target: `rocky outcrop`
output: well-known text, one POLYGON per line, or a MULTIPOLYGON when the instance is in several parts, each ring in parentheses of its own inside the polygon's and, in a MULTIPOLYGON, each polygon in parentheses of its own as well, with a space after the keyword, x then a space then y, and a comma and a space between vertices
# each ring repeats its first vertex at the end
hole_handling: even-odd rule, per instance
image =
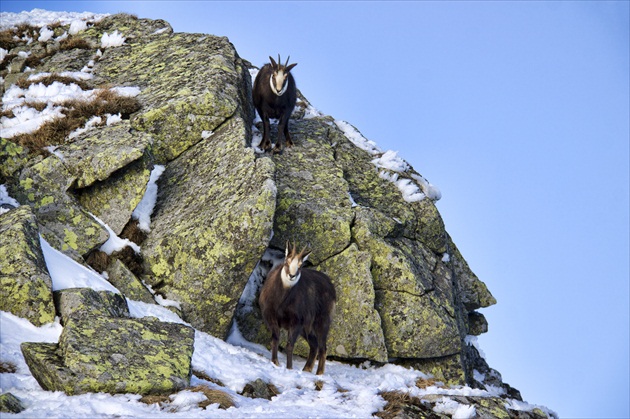
MULTIPOLYGON (((90 86, 137 87, 140 108, 115 125, 92 128, 67 138, 51 154, 5 139, 0 140, 0 175, 12 194, 25 207, 20 211, 51 245, 79 261, 91 260, 111 234, 95 217, 108 225, 113 233, 128 238, 133 210, 143 197, 153 164, 164 165, 150 228, 134 241, 142 247, 132 266, 121 255, 105 255, 99 266, 126 297, 147 302, 155 300, 144 284, 163 297, 180 302, 183 319, 199 329, 225 339, 234 320, 247 339, 268 345, 269 337, 257 307, 257 292, 274 259, 267 256, 283 251, 288 240, 312 247, 311 264, 331 277, 337 289, 338 304, 328 343, 329 355, 353 362, 365 360, 413 365, 447 383, 475 385, 473 370, 487 367, 465 338, 488 330, 479 309, 496 303, 484 284, 473 273, 447 233, 428 183, 400 158, 394 169, 383 161, 396 158, 371 146, 357 131, 327 116, 305 111, 311 106, 302 95, 289 126, 296 145, 275 156, 257 154, 253 146, 250 66, 226 38, 203 34, 175 34, 167 23, 116 14, 75 35, 93 47, 60 52, 42 58, 33 71, 77 71, 88 68, 90 86), (126 37, 123 45, 96 52, 102 35, 115 29, 126 37)), ((133 341, 144 333, 154 343, 171 333, 189 344, 189 329, 129 318, 119 306, 123 298, 74 289, 55 296, 65 327, 60 345, 26 344, 23 349, 32 368, 54 365, 37 375, 45 387, 75 393, 85 391, 145 391, 181 386, 181 379, 162 385, 138 372, 132 380, 106 371, 130 365, 134 351, 150 351, 143 340, 124 354, 119 344, 105 339, 113 331, 133 341), (93 333, 115 348, 100 365, 89 367, 84 355, 99 352, 90 338, 81 350, 74 343, 93 333), (64 311, 76 312, 84 304, 88 314, 73 318, 64 311)), ((185 382, 185 360, 177 358, 177 365, 166 364, 185 382)), ((28 75, 13 73, 5 79, 5 85, 28 75)), ((172 356, 173 352, 150 355, 157 362, 172 356)), ((11 61, 11 68, 22 72, 25 67, 11 61)), ((295 352, 306 351, 303 342, 295 352)), ((182 354, 189 349, 175 346, 182 354)))
POLYGON ((32 374, 44 390, 63 391, 69 394, 94 392, 152 394, 171 393, 187 387, 190 382, 194 335, 194 329, 180 324, 161 322, 154 318, 128 319, 129 312, 125 301, 120 295, 109 292, 97 292, 90 289, 68 289, 56 293, 58 306, 64 327, 58 344, 26 342, 21 345, 22 352, 32 374))
POLYGON ((19 413, 25 409, 21 401, 15 396, 11 393, 4 393, 0 395, 0 412, 13 413, 19 413))
POLYGON ((55 312, 52 295, 52 284, 40 246, 37 224, 36 219, 29 206, 22 206, 0 215, 0 310, 10 312, 16 315, 27 319, 37 326, 53 321, 55 316, 55 312))

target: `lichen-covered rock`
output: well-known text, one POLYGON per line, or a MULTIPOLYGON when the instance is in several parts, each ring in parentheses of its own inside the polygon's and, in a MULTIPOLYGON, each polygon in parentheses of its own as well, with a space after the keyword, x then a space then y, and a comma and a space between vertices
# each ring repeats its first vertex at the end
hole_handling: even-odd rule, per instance
POLYGON ((98 291, 88 288, 71 288, 53 292, 58 314, 60 315, 62 324, 67 324, 70 319, 80 319, 94 316, 117 317, 129 317, 129 310, 125 299, 119 294, 107 291, 98 291))
POLYGON ((370 272, 371 259, 369 253, 358 251, 356 244, 352 244, 348 249, 320 264, 317 268, 330 276, 336 288, 337 300, 335 315, 328 339, 328 355, 344 358, 358 358, 369 359, 381 362, 387 362, 388 358, 380 317, 375 308, 375 295, 370 272))
POLYGON ((167 36, 173 33, 173 29, 169 23, 161 19, 154 19, 139 18, 133 15, 125 13, 120 13, 104 17, 95 25, 79 33, 81 37, 91 40, 99 45, 102 37, 104 33, 112 34, 116 30, 124 37, 127 44, 141 42, 146 42, 147 39, 163 36, 167 36))
MULTIPOLYGON (((354 236, 360 249, 369 252, 372 261, 371 270, 376 296, 376 307, 380 315, 389 357, 412 358, 433 358, 453 355, 461 350, 461 338, 455 312, 456 307, 449 277, 437 276, 433 273, 437 260, 420 242, 402 237, 384 239, 381 235, 375 222, 378 212, 358 209, 353 230, 354 236)), ((390 223, 390 228, 384 229, 392 231, 397 227, 390 223)))
POLYGON ((25 167, 29 159, 28 153, 27 149, 15 143, 4 138, 0 138, 0 184, 3 184, 12 178, 24 167, 25 167))
POLYGON ((115 125, 103 127, 97 130, 91 130, 78 137, 72 142, 57 148, 55 153, 63 155, 63 163, 75 179, 74 188, 84 188, 97 182, 106 180, 115 172, 135 161, 139 160, 146 152, 152 140, 150 136, 141 132, 131 132, 129 121, 123 121, 115 125))
POLYGON ((296 121, 290 125, 293 140, 297 145, 274 158, 276 166, 276 182, 278 191, 277 204, 274 223, 274 236, 271 244, 278 248, 284 248, 286 241, 290 240, 302 245, 309 245, 313 251, 309 259, 316 264, 344 250, 350 243, 351 234, 350 227, 353 217, 348 191, 348 186, 343 176, 343 171, 334 158, 334 151, 326 139, 328 126, 316 119, 296 121))
POLYGON ((139 279, 118 259, 113 259, 109 264, 107 268, 108 277, 108 281, 114 285, 126 297, 133 300, 154 304, 155 302, 153 295, 139 279))
MULTIPOLYGON (((406 202, 397 187, 391 182, 378 175, 380 171, 372 162, 377 156, 359 148, 352 144, 338 128, 332 127, 329 136, 331 142, 335 144, 336 156, 342 167, 353 198, 358 204, 373 208, 396 220, 401 224, 405 236, 419 240, 435 253, 446 253, 446 241, 447 237, 443 221, 431 198, 413 202, 406 202)), ((410 174, 416 174, 413 169, 409 169, 410 174)))
POLYGON ((21 401, 15 396, 11 393, 4 393, 0 395, 0 412, 12 413, 16 414, 22 412, 25 408, 21 401))
POLYGON ((180 34, 150 38, 148 42, 139 42, 108 49, 94 68, 95 83, 138 86, 142 89, 138 98, 144 107, 132 118, 132 126, 136 129, 150 133, 154 137, 153 152, 157 162, 162 164, 175 158, 191 146, 201 141, 205 131, 209 133, 234 114, 239 107, 246 107, 248 114, 252 115, 251 104, 242 100, 242 96, 249 90, 246 81, 246 70, 233 47, 226 38, 208 35, 180 34))
POLYGON ((159 183, 158 206, 152 220, 152 230, 143 245, 143 252, 147 274, 144 280, 167 297, 180 302, 185 319, 195 327, 222 338, 227 334, 235 308, 250 274, 269 243, 276 201, 276 189, 273 180, 274 165, 269 158, 256 158, 252 149, 244 147, 247 132, 245 122, 241 118, 233 117, 218 129, 214 134, 195 146, 167 165, 159 183))
POLYGON ((172 393, 187 387, 191 376, 191 362, 194 339, 194 329, 180 324, 161 322, 154 318, 130 319, 95 316, 82 319, 70 319, 65 325, 58 344, 36 343, 25 342, 20 347, 32 374, 43 388, 50 391, 63 391, 70 395, 93 392, 151 394, 172 393))
POLYGON ((473 311, 483 307, 487 307, 496 304, 496 300, 489 291, 486 286, 470 269, 467 263, 453 242, 449 239, 449 254, 450 264, 456 277, 460 292, 460 296, 462 303, 468 311, 473 311))
POLYGON ((99 218, 113 230, 119 236, 131 218, 132 214, 144 195, 151 172, 151 164, 148 158, 143 158, 118 171, 108 178, 76 193, 79 201, 85 209, 99 218))
POLYGON ((41 249, 36 219, 29 206, 21 206, 0 215, 0 310, 10 312, 16 315, 27 319, 37 326, 53 321, 55 316, 55 310, 52 293, 52 284, 41 249))
POLYGON ((44 227, 41 232, 45 239, 54 247, 63 252, 70 250, 83 255, 107 240, 108 233, 79 203, 76 198, 68 192, 74 182, 75 178, 67 169, 61 160, 55 156, 50 156, 38 163, 23 170, 19 177, 19 185, 16 189, 16 198, 23 204, 27 203, 33 208, 38 220, 44 227))

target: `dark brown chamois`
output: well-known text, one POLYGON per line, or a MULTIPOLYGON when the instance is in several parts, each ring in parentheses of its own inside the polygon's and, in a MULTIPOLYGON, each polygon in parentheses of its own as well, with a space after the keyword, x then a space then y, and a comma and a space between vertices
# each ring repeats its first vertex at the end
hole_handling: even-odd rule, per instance
POLYGON ((335 289, 329 277, 321 272, 301 267, 311 252, 303 250, 298 254, 294 245, 289 252, 289 243, 287 243, 284 262, 270 271, 263 285, 259 299, 259 303, 263 318, 272 335, 271 346, 271 359, 274 364, 279 365, 277 356, 280 330, 285 328, 288 332, 288 339, 286 348, 287 368, 292 370, 292 360, 294 344, 300 335, 306 339, 310 348, 304 371, 312 372, 316 354, 318 359, 317 376, 324 373, 327 348, 326 343, 327 337, 332 320, 336 299, 335 289))
POLYGON ((282 153, 283 143, 283 136, 287 147, 291 147, 293 143, 289 133, 288 124, 290 116, 295 106, 297 97, 295 80, 289 71, 298 64, 296 63, 288 65, 289 57, 283 66, 280 62, 280 57, 278 54, 278 64, 273 58, 269 57, 271 63, 263 66, 258 73, 255 79, 252 92, 254 105, 263 123, 263 138, 259 147, 266 151, 271 151, 270 130, 270 118, 278 119, 278 135, 273 153, 282 153))

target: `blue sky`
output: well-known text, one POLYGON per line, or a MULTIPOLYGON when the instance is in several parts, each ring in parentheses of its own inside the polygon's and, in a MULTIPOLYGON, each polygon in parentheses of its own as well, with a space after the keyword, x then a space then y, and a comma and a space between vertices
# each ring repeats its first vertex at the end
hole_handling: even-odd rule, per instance
POLYGON ((630 46, 629 5, 628 1, 486 2, 354 2, 20 1, 2 1, 2 11, 18 12, 36 7, 59 11, 130 12, 142 17, 166 19, 178 32, 197 32, 228 36, 241 56, 259 66, 278 53, 300 63, 293 71, 298 87, 317 109, 338 119, 347 120, 382 148, 395 150, 441 190, 443 197, 437 204, 448 230, 475 273, 487 284, 499 304, 484 310, 491 330, 479 339, 490 365, 502 373, 504 380, 520 390, 527 401, 548 406, 564 417, 630 417, 629 230, 630 46))

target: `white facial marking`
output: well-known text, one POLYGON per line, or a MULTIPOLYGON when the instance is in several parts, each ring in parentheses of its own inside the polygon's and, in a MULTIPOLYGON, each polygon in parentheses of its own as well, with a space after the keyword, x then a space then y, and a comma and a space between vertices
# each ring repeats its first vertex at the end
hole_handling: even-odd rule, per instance
POLYGON ((288 265, 283 266, 281 270, 281 277, 283 284, 284 288, 289 288, 295 285, 299 281, 301 274, 299 271, 300 265, 299 261, 295 258, 290 261, 288 265))
POLYGON ((288 85, 288 79, 287 75, 284 71, 280 69, 273 73, 270 78, 270 85, 272 90, 277 96, 281 96, 286 92, 288 85))

